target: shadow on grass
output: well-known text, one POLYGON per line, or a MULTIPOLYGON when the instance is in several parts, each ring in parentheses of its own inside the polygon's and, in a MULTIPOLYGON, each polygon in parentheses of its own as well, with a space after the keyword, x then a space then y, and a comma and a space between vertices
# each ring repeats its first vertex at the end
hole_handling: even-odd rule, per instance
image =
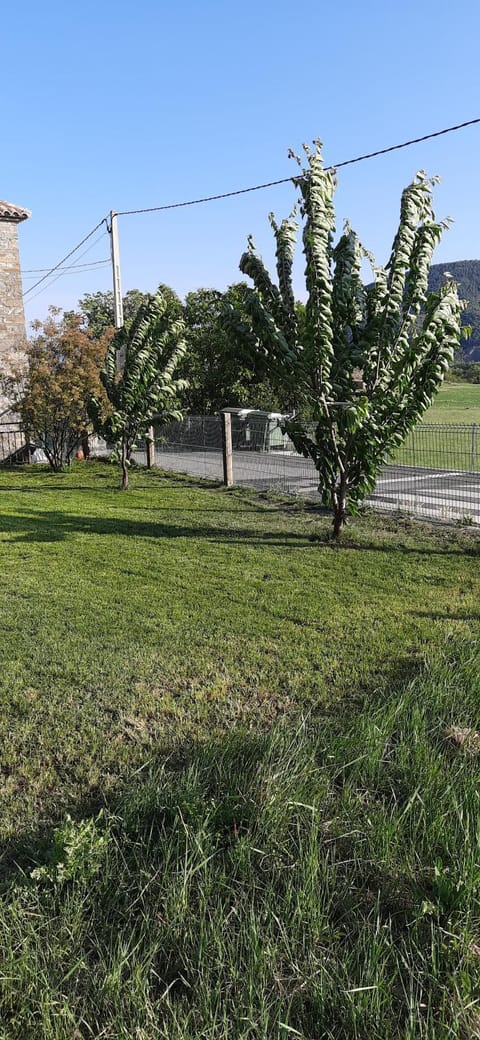
MULTIPOLYGON (((9 541, 20 543, 63 542, 75 534, 154 539, 155 540, 185 538, 206 540, 215 543, 283 546, 288 545, 294 548, 311 548, 315 545, 337 552, 366 551, 423 556, 478 556, 480 549, 480 541, 462 546, 446 544, 436 546, 412 545, 397 542, 389 543, 361 537, 357 541, 346 533, 338 542, 332 539, 329 528, 316 533, 297 531, 260 531, 255 528, 246 528, 201 524, 195 525, 168 523, 162 518, 157 521, 131 520, 120 517, 97 517, 72 514, 61 511, 33 511, 23 514, 8 514, 0 517, 0 531, 10 536, 9 541)), ((210 509, 205 512, 217 512, 210 509)))
POLYGON ((252 542, 284 545, 288 543, 308 544, 308 537, 294 532, 266 532, 259 535, 258 531, 241 528, 219 528, 215 526, 166 524, 163 520, 156 521, 130 520, 122 518, 92 517, 77 515, 54 511, 34 512, 0 517, 0 530, 14 536, 10 540, 16 542, 57 542, 64 541, 74 534, 84 534, 144 538, 157 540, 183 538, 204 539, 214 542, 252 542))
MULTIPOLYGON (((8 472, 11 479, 18 475, 18 483, 0 483, 0 495, 3 491, 29 494, 47 491, 78 492, 87 493, 92 491, 104 494, 106 490, 121 493, 123 498, 126 494, 121 487, 119 472, 112 468, 100 473, 97 468, 93 471, 85 471, 85 483, 71 484, 72 473, 68 469, 58 472, 42 467, 34 472, 22 469, 10 471, 0 467, 0 474, 8 472), (103 484, 99 488, 94 485, 99 481, 108 481, 110 486, 107 490, 103 484)), ((216 490, 225 491, 225 486, 220 480, 198 477, 193 478, 188 474, 173 474, 169 471, 161 471, 157 469, 146 471, 133 469, 131 491, 149 491, 153 488, 160 491, 167 488, 194 488, 200 490, 216 490), (139 480, 147 481, 141 484, 139 480), (151 477, 147 476, 150 471, 151 477)))
MULTIPOLYGON (((173 776, 209 763, 212 769, 217 761, 228 794, 230 774, 234 775, 245 758, 264 756, 274 734, 293 735, 304 729, 316 734, 323 748, 328 744, 329 736, 350 728, 365 712, 387 707, 403 688, 417 676, 423 667, 423 657, 405 655, 394 658, 366 681, 358 681, 356 688, 339 701, 305 701, 275 712, 275 716, 261 707, 237 722, 228 717, 221 722, 217 718, 211 722, 216 736, 198 738, 190 734, 180 736, 173 729, 165 733, 153 744, 145 745, 143 750, 145 766, 135 757, 128 768, 115 778, 115 770, 109 765, 107 774, 108 794, 103 788, 103 779, 83 793, 74 794, 77 761, 72 761, 71 767, 62 762, 60 769, 53 755, 48 764, 55 773, 49 804, 44 803, 41 812, 43 825, 34 829, 18 827, 15 837, 3 843, 0 849, 0 889, 21 872, 28 874, 41 861, 52 844, 53 829, 69 814, 76 820, 95 817, 101 809, 115 815, 126 794, 135 789, 141 790, 148 776, 165 772, 173 776), (220 766, 226 762, 225 773, 220 766), (225 735, 217 735, 224 728, 225 735)), ((104 736, 107 741, 112 737, 107 729, 104 736)))
MULTIPOLYGON (((173 506, 169 503, 165 504, 155 502, 154 506, 129 499, 128 493, 121 492, 122 496, 121 504, 132 507, 139 511, 160 513, 164 512, 173 513, 193 513, 197 515, 207 513, 226 513, 224 505, 203 507, 199 510, 197 506, 184 506, 186 505, 173 506)), ((84 485, 63 487, 60 485, 46 489, 41 485, 35 488, 17 488, 13 486, 1 485, 0 491, 5 490, 11 492, 21 491, 22 494, 38 494, 39 490, 43 493, 45 490, 60 491, 67 494, 71 492, 75 493, 80 492, 84 496, 91 491, 96 494, 100 491, 104 494, 106 490, 84 485)), ((229 506, 228 513, 233 516, 239 513, 250 515, 257 513, 263 516, 268 515, 265 509, 250 503, 240 501, 233 507, 229 506)), ((61 511, 52 511, 51 515, 65 518, 69 515, 61 511)), ((32 511, 24 514, 18 514, 18 517, 31 518, 35 515, 32 511)), ((138 487, 134 490, 148 490, 150 489, 138 487)), ((114 494, 118 489, 107 489, 114 494)))

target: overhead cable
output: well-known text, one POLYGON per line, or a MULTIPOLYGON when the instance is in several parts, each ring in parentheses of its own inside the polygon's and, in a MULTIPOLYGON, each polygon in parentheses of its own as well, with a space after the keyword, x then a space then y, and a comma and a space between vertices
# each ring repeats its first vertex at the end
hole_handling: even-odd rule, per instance
MULTIPOLYGON (((301 179, 301 177, 286 177, 244 188, 181 202, 122 211, 118 211, 117 216, 125 216, 164 211, 191 206, 245 194, 301 179)), ((348 166, 418 144, 480 123, 479 117, 433 132, 390 146, 346 160, 333 164, 325 169, 330 170, 348 166)), ((85 237, 54 266, 47 270, 43 276, 23 293, 25 297, 56 272, 101 226, 105 224, 108 232, 110 231, 108 220, 104 216, 85 237)))
MULTIPOLYGON (((66 273, 59 269, 59 264, 55 268, 51 269, 45 277, 40 280, 23 294, 24 296, 45 280, 46 278, 50 279, 47 285, 45 285, 32 297, 30 297, 29 302, 30 302, 49 288, 66 273), (56 277, 51 278, 52 273, 54 273, 56 277)), ((103 230, 100 235, 80 254, 80 258, 85 255, 103 238, 103 235, 107 233, 103 230)), ((101 221, 94 230, 98 230, 98 229, 104 221, 101 221)), ((83 241, 85 242, 90 237, 93 232, 91 232, 83 241)), ((80 248, 80 245, 76 248, 80 248)))
MULTIPOLYGON (((157 206, 118 212, 118 216, 134 215, 168 210, 195 205, 249 193, 260 190, 301 179, 301 175, 295 178, 288 177, 259 184, 254 186, 186 201, 157 206)), ((480 123, 480 117, 471 120, 394 145, 355 157, 326 167, 327 170, 337 169, 398 150, 443 135, 480 123)))
MULTIPOLYGON (((89 267, 96 267, 111 262, 110 258, 106 258, 101 260, 88 262, 84 264, 74 264, 56 269, 63 272, 89 267)), ((47 268, 42 269, 23 269, 21 273, 24 275, 32 275, 46 272, 50 275, 51 269, 47 268)))
POLYGON ((88 234, 53 267, 49 269, 47 273, 24 292, 22 296, 25 296, 33 291, 36 287, 49 278, 49 276, 58 270, 65 262, 68 259, 81 248, 81 247, 103 224, 107 225, 107 220, 104 216, 88 234))

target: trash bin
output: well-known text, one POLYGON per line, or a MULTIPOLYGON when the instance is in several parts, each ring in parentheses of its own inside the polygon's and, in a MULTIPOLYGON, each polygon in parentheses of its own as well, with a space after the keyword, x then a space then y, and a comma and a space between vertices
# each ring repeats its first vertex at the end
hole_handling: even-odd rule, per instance
POLYGON ((285 417, 282 413, 270 412, 263 410, 234 407, 221 410, 231 415, 232 439, 232 450, 266 451, 285 450, 287 445, 287 436, 282 432, 281 423, 285 417))

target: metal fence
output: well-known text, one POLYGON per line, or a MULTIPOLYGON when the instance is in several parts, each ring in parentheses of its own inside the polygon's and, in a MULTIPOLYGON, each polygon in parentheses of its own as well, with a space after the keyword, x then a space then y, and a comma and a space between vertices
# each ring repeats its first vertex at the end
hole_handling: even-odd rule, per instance
MULTIPOLYGON (((423 517, 480 524, 480 427, 476 425, 421 425, 417 427, 381 472, 368 503, 382 510, 395 510, 423 517)), ((298 455, 288 437, 284 435, 278 419, 241 417, 232 415, 233 480, 235 484, 318 499, 318 478, 313 462, 298 455)), ((222 429, 220 417, 191 416, 157 431, 155 438, 155 463, 163 469, 217 481, 223 480, 222 429)), ((30 449, 18 423, 0 423, 0 465, 29 461, 30 449)), ((140 445, 135 457, 140 464, 146 461, 144 446, 140 445)), ((98 454, 105 454, 105 446, 98 442, 98 454)))
MULTIPOLYGON (((212 480, 222 480, 223 473, 222 456, 222 429, 220 416, 209 417, 201 416, 190 416, 181 421, 172 423, 155 432, 155 464, 164 469, 212 480)), ((146 461, 145 447, 140 444, 136 457, 142 463, 146 461)))
POLYGON ((30 461, 30 447, 20 424, 14 420, 0 422, 0 465, 11 465, 30 461))
MULTIPOLYGON (((23 429, 19 420, 0 421, 0 466, 12 466, 30 463, 47 463, 47 458, 40 444, 27 433, 23 429)), ((112 448, 108 446, 102 438, 95 436, 90 436, 89 441, 90 451, 93 457, 110 456, 112 448)), ((77 447, 81 446, 80 438, 77 447)))
POLYGON ((475 425, 420 424, 412 433, 380 475, 370 502, 382 508, 396 509, 420 516, 480 524, 480 446, 479 427, 475 425))
MULTIPOLYGON (((367 500, 368 504, 384 510, 399 511, 429 518, 480 524, 480 428, 476 425, 421 425, 417 427, 381 472, 373 494, 367 500)), ((243 420, 234 415, 232 421, 233 479, 235 484, 318 499, 318 476, 312 461, 297 454, 290 439, 282 433, 278 420, 243 420)), ((223 479, 221 417, 189 417, 159 431, 155 439, 155 464, 165 469, 216 480, 223 479)), ((145 454, 140 451, 137 456, 138 461, 145 461, 145 454)))

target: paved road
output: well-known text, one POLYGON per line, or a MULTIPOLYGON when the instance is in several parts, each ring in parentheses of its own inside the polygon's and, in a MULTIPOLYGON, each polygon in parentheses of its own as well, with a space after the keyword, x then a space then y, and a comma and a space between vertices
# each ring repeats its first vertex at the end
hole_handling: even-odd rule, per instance
POLYGON ((467 519, 480 524, 480 474, 467 472, 429 469, 393 465, 386 468, 377 482, 375 491, 370 500, 381 508, 400 509, 404 511, 440 519, 467 519))
MULTIPOLYGON (((458 471, 440 470, 394 465, 385 468, 378 480, 374 493, 369 499, 369 503, 383 509, 397 510, 439 519, 467 519, 480 524, 480 474, 458 471)), ((233 470, 235 483, 251 486, 261 489, 269 488, 314 498, 318 495, 315 468, 310 460, 289 454, 236 451, 233 456, 233 470)), ((209 479, 222 480, 222 452, 215 450, 197 451, 156 452, 156 464, 167 469, 209 479)), ((139 452, 138 460, 143 462, 144 456, 139 452)))

